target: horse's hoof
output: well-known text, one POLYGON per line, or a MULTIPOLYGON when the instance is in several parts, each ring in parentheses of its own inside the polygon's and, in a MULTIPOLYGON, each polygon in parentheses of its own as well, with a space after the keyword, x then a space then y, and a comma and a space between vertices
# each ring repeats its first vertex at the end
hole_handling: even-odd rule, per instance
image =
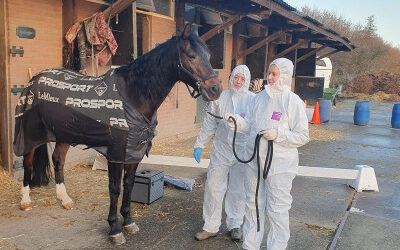
POLYGON ((139 228, 136 223, 132 222, 134 223, 132 223, 129 225, 124 226, 122 227, 123 231, 131 235, 132 235, 138 232, 139 230, 139 228))
POLYGON ((67 202, 69 203, 62 204, 63 208, 67 210, 73 209, 73 202, 67 202))
POLYGON ((20 205, 20 209, 24 211, 29 211, 33 208, 30 207, 30 203, 26 202, 25 203, 21 203, 20 205))
POLYGON ((122 232, 114 235, 111 235, 109 236, 111 241, 114 245, 121 245, 125 243, 126 241, 126 240, 122 232))

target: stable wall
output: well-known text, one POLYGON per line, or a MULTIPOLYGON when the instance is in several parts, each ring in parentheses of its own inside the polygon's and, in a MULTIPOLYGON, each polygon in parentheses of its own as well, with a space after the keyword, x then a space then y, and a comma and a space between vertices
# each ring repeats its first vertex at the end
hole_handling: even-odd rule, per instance
MULTIPOLYGON (((100 5, 81 0, 76 1, 48 0, 10 0, 5 2, 4 10, 7 14, 4 23, 4 38, 0 30, 0 49, 3 48, 8 54, 8 49, 13 45, 17 47, 24 46, 24 56, 8 57, 3 63, 5 70, 0 70, 0 77, 4 77, 8 71, 7 85, 0 86, 1 93, 9 98, 8 109, 9 114, 2 113, 3 119, 7 123, 2 123, 1 132, 1 152, 7 152, 12 153, 12 145, 14 126, 14 111, 19 94, 15 96, 9 92, 13 85, 26 86, 29 80, 29 68, 33 75, 45 69, 62 67, 62 50, 65 32, 72 24, 71 18, 75 20, 81 20, 100 10, 100 5), (35 29, 36 35, 34 39, 23 39, 16 36, 16 30, 17 26, 26 26, 35 29)), ((173 89, 160 108, 158 112, 159 126, 157 127, 158 133, 156 140, 192 132, 196 129, 195 121, 197 100, 191 98, 187 91, 186 86, 182 83, 178 83, 173 89)), ((150 23, 150 33, 149 38, 151 48, 155 48, 156 44, 164 42, 175 34, 175 21, 157 16, 147 16, 150 23)), ((225 34, 226 38, 225 51, 225 62, 224 69, 218 70, 224 89, 228 88, 229 77, 231 70, 232 34, 225 34)), ((68 155, 69 160, 68 165, 72 162, 78 163, 87 158, 93 152, 72 149, 68 155)), ((22 158, 13 156, 9 163, 3 160, 3 165, 14 166, 18 167, 22 165, 22 158)), ((13 171, 12 166, 8 170, 13 171)))

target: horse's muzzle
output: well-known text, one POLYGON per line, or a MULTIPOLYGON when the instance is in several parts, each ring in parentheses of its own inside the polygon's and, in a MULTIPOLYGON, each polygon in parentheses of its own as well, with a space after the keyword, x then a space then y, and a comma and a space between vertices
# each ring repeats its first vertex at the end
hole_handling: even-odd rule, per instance
POLYGON ((218 99, 222 91, 222 86, 221 81, 217 78, 212 78, 203 83, 201 83, 199 87, 200 92, 202 95, 204 100, 207 101, 213 101, 218 99))

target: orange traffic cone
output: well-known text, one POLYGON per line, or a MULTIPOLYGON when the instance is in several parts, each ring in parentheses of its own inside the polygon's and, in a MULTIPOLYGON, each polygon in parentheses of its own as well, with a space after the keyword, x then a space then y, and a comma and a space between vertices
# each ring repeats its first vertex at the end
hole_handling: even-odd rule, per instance
POLYGON ((317 101, 314 108, 314 111, 311 123, 314 124, 322 124, 320 120, 319 109, 319 104, 317 101))
POLYGON ((307 100, 304 101, 305 105, 306 110, 307 108, 307 100))

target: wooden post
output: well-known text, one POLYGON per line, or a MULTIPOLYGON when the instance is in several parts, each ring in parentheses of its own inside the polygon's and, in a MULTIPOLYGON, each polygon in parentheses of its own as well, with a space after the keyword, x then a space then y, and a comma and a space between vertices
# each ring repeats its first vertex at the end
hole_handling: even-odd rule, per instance
POLYGON ((232 30, 232 58, 231 69, 232 71, 235 66, 236 68, 237 63, 236 54, 237 56, 239 45, 239 24, 237 23, 233 25, 232 30))
POLYGON ((230 18, 223 23, 216 26, 208 31, 200 37, 203 41, 206 41, 222 31, 227 27, 238 22, 242 17, 241 15, 237 15, 230 18))
POLYGON ((298 48, 295 49, 294 62, 294 66, 292 79, 291 90, 293 93, 295 90, 295 84, 296 76, 297 64, 296 60, 297 62, 298 48))
POLYGON ((175 16, 176 26, 176 30, 182 31, 184 30, 185 20, 184 22, 185 5, 185 1, 183 0, 176 0, 175 5, 175 16))
MULTIPOLYGON (((265 48, 265 53, 264 66, 263 75, 263 79, 266 79, 267 77, 267 73, 268 61, 268 57, 269 43, 266 43, 265 48)), ((268 27, 266 27, 266 30, 265 35, 268 36, 268 27)))
POLYGON ((137 29, 137 19, 136 6, 136 2, 133 2, 132 5, 132 31, 133 51, 132 55, 133 59, 136 59, 138 56, 138 50, 137 46, 138 42, 137 29))
POLYGON ((1 136, 0 145, 0 154, 2 165, 8 173, 12 174, 13 170, 12 157, 12 139, 11 118, 11 112, 10 105, 11 99, 10 95, 11 95, 9 83, 8 78, 8 58, 9 60, 7 35, 8 30, 7 9, 7 1, 0 1, 0 132, 1 136))
POLYGON ((271 62, 272 62, 276 52, 276 48, 275 44, 271 43, 268 46, 267 62, 266 71, 268 71, 268 68, 271 62))

